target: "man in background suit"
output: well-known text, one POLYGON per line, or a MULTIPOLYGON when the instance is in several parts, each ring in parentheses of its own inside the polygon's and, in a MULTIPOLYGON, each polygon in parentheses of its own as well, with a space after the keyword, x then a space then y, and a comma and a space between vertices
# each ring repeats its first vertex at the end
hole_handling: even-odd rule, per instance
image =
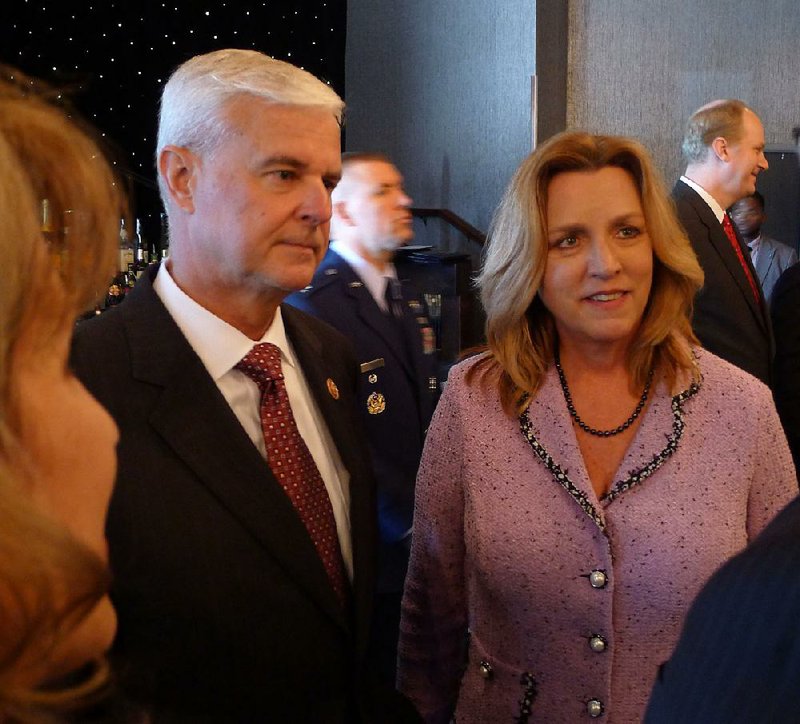
POLYGON ((409 284, 399 282, 393 261, 396 250, 413 239, 410 197, 404 192, 402 175, 387 157, 378 154, 352 153, 343 155, 342 179, 333 193, 332 244, 310 286, 286 300, 332 325, 352 341, 361 365, 358 399, 377 476, 380 532, 380 555, 373 642, 383 679, 394 683, 401 600, 409 554, 414 502, 414 485, 426 433, 438 392, 434 335, 423 304, 409 284))
POLYGON ((672 190, 677 212, 704 272, 705 282, 695 301, 693 328, 703 346, 770 385, 773 346, 767 306, 748 252, 736 235, 725 209, 739 199, 754 192, 757 174, 769 167, 764 154, 764 133, 762 124, 754 112, 739 100, 718 100, 705 105, 694 113, 689 120, 682 146, 687 162, 687 170, 672 190))
POLYGON ((767 303, 771 304, 773 290, 778 279, 787 268, 798 261, 797 252, 786 244, 771 238, 761 233, 761 229, 766 218, 764 197, 756 190, 754 193, 739 200, 732 205, 729 212, 734 225, 740 236, 747 245, 767 303))
POLYGON ((119 628, 112 655, 124 690, 158 722, 266 721, 343 724, 403 720, 402 703, 389 693, 381 703, 368 681, 366 657, 374 575, 374 483, 355 408, 358 369, 344 338, 312 317, 280 303, 287 294, 308 285, 327 248, 332 189, 340 178, 340 123, 344 104, 330 88, 306 72, 251 50, 220 50, 188 60, 171 75, 162 95, 157 154, 159 182, 170 225, 170 256, 164 265, 150 267, 123 304, 78 328, 72 359, 80 378, 113 415, 121 431, 118 477, 109 511, 107 531, 119 628))

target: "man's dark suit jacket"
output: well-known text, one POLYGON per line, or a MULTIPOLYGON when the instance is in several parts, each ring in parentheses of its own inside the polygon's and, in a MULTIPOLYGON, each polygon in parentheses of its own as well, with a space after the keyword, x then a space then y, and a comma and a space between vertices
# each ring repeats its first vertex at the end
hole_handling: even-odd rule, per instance
POLYGON ((689 611, 681 638, 671 659, 662 667, 651 697, 645 720, 646 724, 784 724, 799 722, 798 695, 800 691, 800 518, 800 500, 796 499, 785 508, 746 549, 722 567, 704 587, 689 611))
POLYGON ((754 298, 751 287, 726 234, 710 208, 694 189, 679 180, 672 191, 678 217, 686 232, 705 275, 705 283, 695 300, 692 324, 695 333, 704 347, 770 385, 773 350, 772 332, 766 304, 758 282, 758 278, 750 260, 749 250, 740 243, 745 262, 749 267, 759 293, 759 302, 754 298))
POLYGON ((774 362, 774 398, 792 453, 796 468, 800 471, 800 264, 788 268, 779 279, 774 288, 771 306, 771 315, 775 338, 776 350, 774 362))
POLYGON ((335 251, 329 250, 308 288, 287 297, 287 302, 325 321, 340 331, 353 345, 362 367, 358 389, 358 406, 363 418, 377 479, 380 532, 383 554, 378 591, 402 591, 407 566, 408 542, 401 542, 413 524, 414 486, 427 428, 433 412, 438 392, 435 346, 432 331, 422 303, 407 284, 403 285, 403 317, 400 326, 378 307, 370 292, 350 265, 335 251), (369 403, 379 393, 385 401, 384 411, 369 413, 369 403), (367 363, 383 359, 383 366, 373 368, 367 363), (429 347, 426 354, 422 334, 428 335, 429 347), (392 545, 397 543, 401 550, 393 551, 392 545))
POLYGON ((354 575, 351 613, 339 605, 313 544, 293 506, 152 287, 156 267, 151 267, 122 305, 77 327, 71 360, 79 377, 116 420, 121 432, 118 475, 109 510, 107 529, 113 578, 112 597, 120 622, 112 656, 126 693, 152 712, 153 722, 312 722, 337 723, 393 721, 393 697, 376 704, 364 673, 374 573, 376 537, 374 483, 355 408, 357 367, 347 344, 335 330, 291 307, 283 307, 284 324, 309 386, 350 477, 349 486, 354 575), (338 400, 328 391, 328 379, 338 386, 338 400))

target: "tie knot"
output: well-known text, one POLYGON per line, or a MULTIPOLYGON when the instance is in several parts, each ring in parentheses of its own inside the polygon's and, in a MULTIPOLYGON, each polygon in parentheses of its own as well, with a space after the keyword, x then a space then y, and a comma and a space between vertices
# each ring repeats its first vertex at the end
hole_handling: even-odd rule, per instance
POLYGON ((255 381, 263 391, 270 383, 283 379, 280 350, 276 345, 269 343, 259 343, 253 347, 247 355, 236 365, 236 369, 242 372, 255 381))

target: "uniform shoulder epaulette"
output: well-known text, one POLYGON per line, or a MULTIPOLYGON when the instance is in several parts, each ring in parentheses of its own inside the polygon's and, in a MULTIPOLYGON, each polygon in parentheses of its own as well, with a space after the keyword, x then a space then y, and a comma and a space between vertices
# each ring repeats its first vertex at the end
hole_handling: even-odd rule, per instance
POLYGON ((312 283, 300 291, 301 294, 309 294, 325 287, 338 279, 339 273, 337 269, 332 267, 329 267, 325 269, 317 272, 312 280, 312 283))

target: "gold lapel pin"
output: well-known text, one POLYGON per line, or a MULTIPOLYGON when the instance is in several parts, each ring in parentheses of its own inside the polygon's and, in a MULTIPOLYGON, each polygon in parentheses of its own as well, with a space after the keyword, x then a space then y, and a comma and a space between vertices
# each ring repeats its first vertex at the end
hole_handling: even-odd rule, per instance
POLYGON ((333 399, 338 400, 339 398, 339 391, 337 386, 331 378, 327 378, 326 382, 327 388, 329 393, 333 399))
POLYGON ((374 415, 383 413, 386 408, 386 401, 384 395, 379 392, 372 392, 367 399, 367 409, 369 414, 374 415))

